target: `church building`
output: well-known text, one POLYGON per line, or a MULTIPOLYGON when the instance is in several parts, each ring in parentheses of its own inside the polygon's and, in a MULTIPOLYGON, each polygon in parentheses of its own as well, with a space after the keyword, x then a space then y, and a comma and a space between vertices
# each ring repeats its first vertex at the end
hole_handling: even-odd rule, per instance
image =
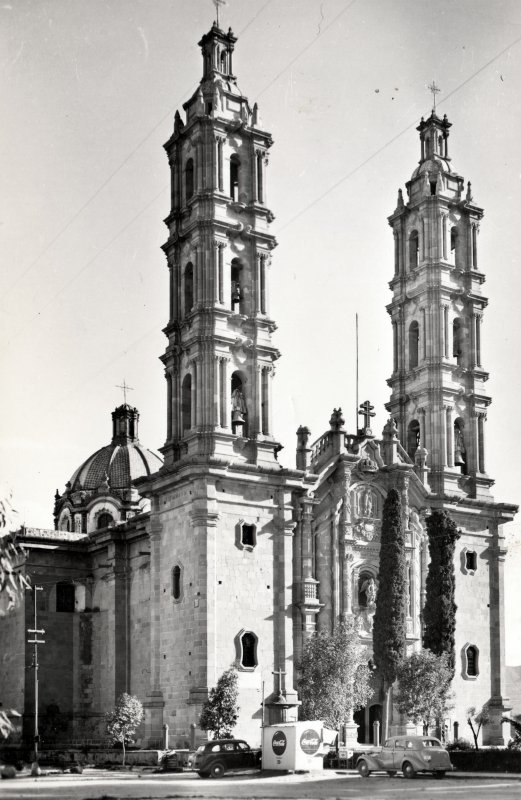
MULTIPOLYGON (((390 488, 400 492, 406 536, 408 652, 420 649, 429 557, 425 518, 434 509, 447 509, 462 534, 456 546, 456 645, 455 706, 446 722, 449 739, 462 734, 467 706, 487 706, 491 716, 482 733, 484 744, 504 744, 501 716, 510 710, 505 690, 504 563, 506 552, 503 524, 513 519, 517 506, 495 503, 485 465, 486 389, 488 374, 481 362, 482 317, 486 306, 477 248, 482 209, 475 204, 470 186, 453 170, 448 146, 450 122, 434 112, 419 124, 419 162, 389 218, 395 249, 389 248, 391 302, 388 306, 394 344, 387 423, 380 438, 371 428, 372 405, 362 402, 360 428, 349 434, 340 409, 333 409, 327 430, 314 443, 306 426, 297 430, 295 468, 281 466, 272 413, 274 365, 278 357, 269 302, 270 270, 276 242, 270 228, 268 153, 273 142, 254 105, 239 91, 232 64, 236 37, 215 24, 201 40, 202 78, 194 94, 175 115, 173 132, 165 146, 171 177, 171 201, 164 252, 169 275, 169 300, 164 364, 167 403, 166 438, 159 455, 139 443, 138 410, 125 403, 112 412, 112 441, 81 463, 55 501, 55 531, 23 528, 19 537, 27 552, 26 568, 35 589, 38 626, 46 630, 46 645, 40 648, 40 710, 43 738, 82 743, 104 739, 103 715, 123 690, 140 697, 146 712, 140 739, 142 746, 160 747, 164 724, 169 726, 171 746, 192 746, 207 735, 197 727, 202 704, 224 670, 235 664, 239 672, 240 714, 236 734, 257 746, 263 722, 295 718, 298 709, 297 666, 304 642, 317 628, 331 630, 337 620, 354 617, 370 658, 378 586, 379 548, 383 503, 390 488), (62 726, 56 733, 58 709, 62 726)), ((24 712, 24 735, 31 736, 34 714, 31 659, 25 628, 33 628, 33 604, 29 594, 24 605, 0 621, 2 703, 24 712)), ((381 717, 382 687, 375 681, 373 698, 355 715, 360 743, 372 741, 372 723, 381 717)), ((400 733, 409 723, 395 712, 390 730, 400 733)))

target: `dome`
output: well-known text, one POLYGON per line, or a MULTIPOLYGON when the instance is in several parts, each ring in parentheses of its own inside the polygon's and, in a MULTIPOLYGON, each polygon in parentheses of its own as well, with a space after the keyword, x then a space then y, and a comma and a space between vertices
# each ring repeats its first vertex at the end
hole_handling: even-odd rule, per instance
POLYGON ((125 403, 112 412, 113 435, 111 443, 99 449, 87 458, 73 474, 63 494, 56 493, 54 511, 55 527, 60 530, 88 533, 114 526, 149 510, 151 504, 133 485, 134 480, 148 476, 158 471, 164 465, 160 456, 140 443, 138 437, 139 411, 125 403))
POLYGON ((155 472, 161 467, 163 462, 159 455, 141 445, 134 440, 124 444, 112 443, 100 449, 90 456, 74 473, 70 480, 72 491, 85 490, 95 490, 107 481, 111 489, 127 489, 131 487, 131 482, 138 478, 150 475, 155 472))
POLYGON ((113 426, 113 436, 111 444, 101 448, 84 461, 70 479, 70 490, 75 491, 90 491, 98 489, 107 483, 111 490, 130 489, 132 481, 138 478, 147 476, 157 471, 163 464, 161 457, 140 444, 137 436, 138 410, 124 403, 112 412, 113 426))

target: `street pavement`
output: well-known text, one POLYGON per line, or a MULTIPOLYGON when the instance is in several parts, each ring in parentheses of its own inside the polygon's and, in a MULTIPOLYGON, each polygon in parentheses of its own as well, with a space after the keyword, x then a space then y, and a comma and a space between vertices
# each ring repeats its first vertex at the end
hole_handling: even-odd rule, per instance
POLYGON ((440 800, 444 797, 465 800, 508 800, 521 798, 521 775, 501 775, 470 773, 455 773, 440 781, 429 775, 408 780, 399 775, 391 779, 386 774, 375 774, 364 780, 353 770, 328 770, 321 773, 294 774, 253 772, 226 776, 221 780, 202 779, 194 773, 155 773, 144 770, 118 771, 86 769, 82 775, 61 774, 45 775, 35 779, 25 775, 0 782, 0 798, 7 800, 57 800, 63 798, 78 800, 112 800, 116 798, 132 798, 136 800, 191 798, 218 798, 256 800, 352 800, 384 797, 399 800, 440 800))

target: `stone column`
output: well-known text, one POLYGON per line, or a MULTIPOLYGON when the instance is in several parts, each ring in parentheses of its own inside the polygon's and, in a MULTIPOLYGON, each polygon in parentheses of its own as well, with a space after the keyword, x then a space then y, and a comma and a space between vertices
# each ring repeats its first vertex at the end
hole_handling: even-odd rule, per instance
POLYGON ((149 691, 143 704, 145 710, 144 729, 144 739, 148 746, 153 746, 161 739, 163 722, 163 710, 165 705, 161 688, 161 655, 160 651, 161 633, 161 540, 162 526, 157 513, 158 507, 158 500, 152 496, 152 514, 150 520, 150 534, 149 538, 151 550, 150 571, 150 643, 149 647, 150 665, 150 676, 149 691))
POLYGON ((504 579, 504 566, 507 550, 502 532, 496 521, 488 526, 494 541, 490 554, 490 651, 491 699, 488 704, 490 715, 490 721, 485 727, 483 734, 484 745, 504 745, 504 727, 501 723, 501 717, 506 714, 511 708, 506 692, 505 657, 504 579))

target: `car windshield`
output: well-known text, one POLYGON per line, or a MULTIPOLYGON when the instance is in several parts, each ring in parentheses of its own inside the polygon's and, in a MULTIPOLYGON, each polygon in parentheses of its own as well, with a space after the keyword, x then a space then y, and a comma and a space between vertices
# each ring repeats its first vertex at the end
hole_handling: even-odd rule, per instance
POLYGON ((426 740, 423 740, 423 746, 426 747, 434 747, 438 748, 442 747, 441 743, 438 740, 434 739, 430 739, 426 740))

